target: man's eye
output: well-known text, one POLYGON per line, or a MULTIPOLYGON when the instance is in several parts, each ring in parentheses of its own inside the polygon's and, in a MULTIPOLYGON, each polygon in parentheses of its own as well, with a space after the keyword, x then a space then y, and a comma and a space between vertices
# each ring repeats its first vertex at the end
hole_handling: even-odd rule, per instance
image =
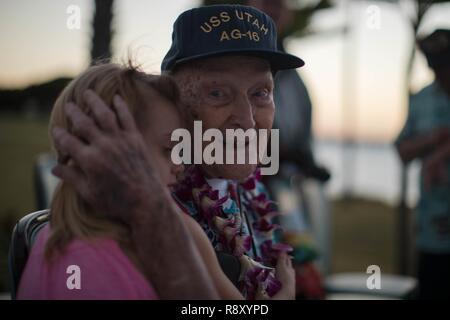
POLYGON ((263 90, 259 90, 254 93, 254 96, 260 98, 266 98, 270 96, 270 93, 268 89, 261 89, 263 90))
POLYGON ((224 97, 225 94, 224 93, 222 90, 212 90, 209 95, 214 98, 220 98, 224 97))

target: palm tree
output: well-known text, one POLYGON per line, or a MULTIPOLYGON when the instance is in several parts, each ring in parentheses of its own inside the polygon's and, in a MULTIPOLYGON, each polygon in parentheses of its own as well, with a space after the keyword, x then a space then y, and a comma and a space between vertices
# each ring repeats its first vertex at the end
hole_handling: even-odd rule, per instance
POLYGON ((108 61, 111 57, 111 42, 113 34, 112 28, 113 12, 113 6, 114 0, 95 0, 95 10, 93 20, 93 31, 91 51, 91 64, 95 63, 95 61, 100 59, 108 61))

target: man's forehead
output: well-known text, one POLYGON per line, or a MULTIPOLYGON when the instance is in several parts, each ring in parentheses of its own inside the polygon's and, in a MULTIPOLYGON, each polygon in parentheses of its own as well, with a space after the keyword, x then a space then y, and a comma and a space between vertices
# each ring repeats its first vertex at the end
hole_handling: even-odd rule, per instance
POLYGON ((205 69, 208 71, 221 71, 228 70, 234 67, 238 67, 243 66, 262 72, 266 71, 270 71, 270 66, 269 62, 265 60, 260 58, 247 56, 228 55, 226 56, 214 57, 198 60, 199 69, 205 69))
POLYGON ((248 56, 240 56, 236 55, 230 56, 226 56, 212 57, 198 60, 192 63, 192 67, 197 70, 201 72, 210 73, 215 73, 217 72, 222 73, 229 72, 235 69, 238 70, 244 68, 253 72, 257 73, 261 73, 270 72, 271 70, 269 62, 261 58, 254 57, 248 56))

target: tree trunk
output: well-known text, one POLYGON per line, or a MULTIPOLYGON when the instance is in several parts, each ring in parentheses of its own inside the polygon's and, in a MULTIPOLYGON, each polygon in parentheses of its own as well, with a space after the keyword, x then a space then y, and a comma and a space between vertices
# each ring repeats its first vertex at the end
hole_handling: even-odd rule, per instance
POLYGON ((95 61, 99 59, 109 61, 111 57, 111 45, 112 33, 113 5, 114 0, 95 0, 95 11, 93 21, 93 31, 91 53, 91 64, 95 63, 95 61))

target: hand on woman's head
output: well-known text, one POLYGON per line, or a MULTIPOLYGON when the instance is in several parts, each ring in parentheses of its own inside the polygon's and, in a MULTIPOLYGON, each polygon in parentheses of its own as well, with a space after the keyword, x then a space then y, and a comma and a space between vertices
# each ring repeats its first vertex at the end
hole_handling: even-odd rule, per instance
MULTIPOLYGON (((54 145, 58 153, 59 163, 54 172, 58 176, 68 185, 73 187, 64 191, 64 195, 57 192, 54 197, 60 200, 71 198, 73 204, 84 200, 97 210, 119 218, 127 212, 154 197, 160 197, 162 201, 167 198, 160 195, 167 195, 166 185, 171 182, 178 169, 172 166, 166 149, 170 149, 170 135, 161 136, 161 130, 180 126, 178 110, 174 107, 178 104, 179 95, 177 86, 170 77, 147 74, 130 65, 124 66, 110 63, 90 67, 70 83, 60 95, 54 105, 50 122, 54 145), (144 138, 143 134, 151 133, 144 138)), ((68 211, 78 211, 89 219, 89 214, 84 209, 72 208, 68 211)))
POLYGON ((90 107, 95 120, 90 118, 85 114, 74 104, 67 105, 66 111, 77 135, 70 133, 65 129, 56 127, 52 133, 56 148, 63 154, 67 154, 72 159, 76 165, 58 164, 53 172, 65 182, 72 186, 91 206, 127 222, 132 217, 126 216, 128 212, 133 212, 133 208, 141 206, 150 199, 160 197, 166 193, 165 189, 161 184, 147 147, 124 100, 116 95, 114 99, 115 112, 105 104, 99 96, 91 91, 86 93, 86 102, 90 107))

